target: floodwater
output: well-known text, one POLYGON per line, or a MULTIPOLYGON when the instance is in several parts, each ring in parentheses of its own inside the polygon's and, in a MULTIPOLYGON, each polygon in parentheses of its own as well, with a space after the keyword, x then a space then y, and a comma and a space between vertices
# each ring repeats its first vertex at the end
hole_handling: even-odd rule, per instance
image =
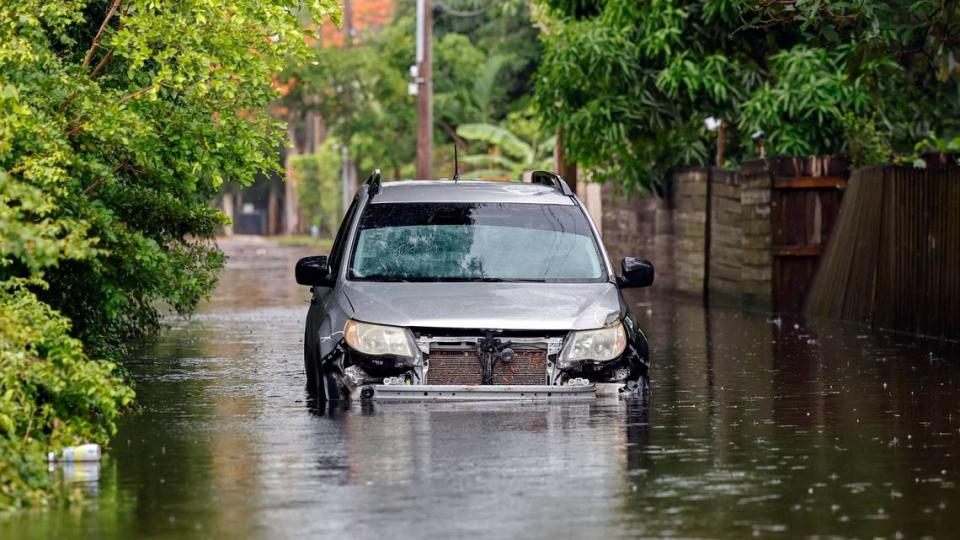
POLYGON ((293 283, 292 264, 304 251, 250 240, 225 246, 234 256, 212 301, 189 321, 175 320, 168 334, 129 364, 137 382, 141 410, 126 417, 95 480, 73 484, 87 493, 86 502, 69 510, 21 513, 0 522, 1 538, 278 538, 301 537, 382 538, 406 537, 575 538, 658 536, 705 537, 793 537, 815 535, 850 537, 956 537, 960 528, 960 357, 957 344, 886 335, 839 323, 792 321, 673 299, 638 296, 636 310, 651 340, 654 366, 650 403, 611 400, 574 404, 391 404, 318 412, 305 401, 301 345, 307 293, 293 283))

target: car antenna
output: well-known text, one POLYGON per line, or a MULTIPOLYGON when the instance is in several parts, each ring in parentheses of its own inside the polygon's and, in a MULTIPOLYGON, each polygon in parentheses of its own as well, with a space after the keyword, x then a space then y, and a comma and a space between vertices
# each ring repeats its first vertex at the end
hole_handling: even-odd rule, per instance
POLYGON ((459 172, 458 157, 458 151, 456 142, 454 142, 454 171, 453 180, 456 184, 460 178, 459 172))

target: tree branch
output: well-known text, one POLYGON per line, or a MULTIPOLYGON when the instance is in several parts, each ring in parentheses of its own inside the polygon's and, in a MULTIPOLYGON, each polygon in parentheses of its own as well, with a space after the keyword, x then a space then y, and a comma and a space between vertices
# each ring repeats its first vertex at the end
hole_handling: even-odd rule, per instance
POLYGON ((154 83, 152 83, 130 94, 124 96, 120 98, 117 103, 119 105, 124 103, 132 99, 137 99, 150 90, 154 87, 154 83))
MULTIPOLYGON (((154 87, 155 83, 150 84, 130 94, 124 96, 119 99, 116 104, 121 105, 130 100, 135 99, 140 97, 154 87)), ((84 124, 82 119, 78 119, 77 123, 71 128, 66 133, 69 138, 84 129, 84 124)))
POLYGON ((89 66, 92 60, 94 54, 102 38, 103 33, 109 22, 119 7, 121 0, 114 0, 95 36, 84 58, 82 65, 82 69, 85 71, 89 66))
POLYGON ((104 182, 104 178, 102 178, 95 181, 83 191, 83 195, 87 195, 91 192, 97 187, 104 182))
POLYGON ((112 56, 114 50, 110 50, 101 60, 90 74, 89 77, 91 79, 95 78, 97 75, 103 68, 112 56))

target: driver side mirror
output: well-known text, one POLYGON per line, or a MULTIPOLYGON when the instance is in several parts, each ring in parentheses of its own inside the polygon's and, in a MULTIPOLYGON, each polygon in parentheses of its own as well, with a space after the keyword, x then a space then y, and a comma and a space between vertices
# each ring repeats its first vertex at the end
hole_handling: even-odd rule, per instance
POLYGON ((296 280, 298 284, 310 286, 332 286, 332 281, 328 265, 328 256, 311 256, 300 259, 297 263, 295 269, 296 280))
POLYGON ((653 264, 648 260, 631 257, 625 257, 622 261, 622 276, 617 278, 617 285, 621 288, 637 288, 648 287, 653 284, 655 273, 653 264))

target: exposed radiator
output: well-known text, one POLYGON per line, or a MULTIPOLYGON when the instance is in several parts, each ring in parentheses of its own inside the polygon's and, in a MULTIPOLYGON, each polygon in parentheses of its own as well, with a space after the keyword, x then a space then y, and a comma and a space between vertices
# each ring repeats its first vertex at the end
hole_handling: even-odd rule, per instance
MULTIPOLYGON (((476 352, 469 350, 431 350, 429 357, 429 367, 426 378, 427 384, 442 385, 477 385, 481 383, 481 366, 476 352)), ((494 368, 494 385, 546 385, 546 372, 547 352, 543 350, 521 350, 515 350, 515 356, 510 363, 497 363, 494 368)))

